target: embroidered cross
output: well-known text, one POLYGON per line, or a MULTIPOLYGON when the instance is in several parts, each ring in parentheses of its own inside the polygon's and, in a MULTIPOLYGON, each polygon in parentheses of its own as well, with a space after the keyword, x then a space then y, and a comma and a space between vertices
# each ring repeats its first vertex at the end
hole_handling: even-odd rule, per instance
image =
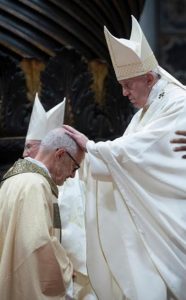
POLYGON ((165 92, 161 92, 163 93, 160 93, 158 98, 160 99, 164 97, 165 92))

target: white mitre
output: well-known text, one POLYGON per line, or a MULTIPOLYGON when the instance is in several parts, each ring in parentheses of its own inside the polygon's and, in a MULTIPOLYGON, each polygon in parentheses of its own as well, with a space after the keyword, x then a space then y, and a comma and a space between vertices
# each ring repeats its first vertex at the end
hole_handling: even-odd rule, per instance
POLYGON ((148 43, 144 34, 139 24, 135 18, 132 16, 132 27, 130 39, 117 38, 112 35, 104 25, 104 32, 108 47, 114 70, 118 81, 135 77, 145 74, 150 71, 154 70, 161 75, 161 77, 180 86, 186 88, 179 81, 158 65, 158 63, 155 57, 151 48, 148 43))
POLYGON ((116 38, 108 31, 106 27, 104 27, 104 31, 111 58, 112 62, 116 75, 118 81, 121 80, 130 78, 138 76, 146 73, 157 67, 158 63, 144 35, 136 19, 132 15, 132 29, 131 33, 130 40, 121 38, 116 38))
POLYGON ((28 131, 26 136, 26 140, 42 140, 43 137, 51 130, 58 127, 61 127, 64 121, 65 105, 65 101, 66 99, 64 98, 63 102, 62 102, 55 106, 47 112, 44 109, 38 97, 38 93, 36 95, 29 124, 28 131))

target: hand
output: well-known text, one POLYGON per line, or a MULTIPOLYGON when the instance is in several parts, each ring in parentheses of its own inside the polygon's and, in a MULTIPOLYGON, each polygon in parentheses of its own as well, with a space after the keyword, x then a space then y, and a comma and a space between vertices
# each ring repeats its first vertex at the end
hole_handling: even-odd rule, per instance
POLYGON ((87 143, 89 139, 83 134, 77 130, 72 127, 68 125, 63 125, 63 127, 66 131, 67 134, 73 138, 80 147, 81 148, 85 151, 87 151, 86 146, 87 143))
MULTIPOLYGON (((178 135, 181 135, 182 137, 171 140, 170 142, 174 144, 186 144, 186 133, 185 129, 184 131, 180 131, 181 130, 174 132, 178 135), (185 138, 183 137, 184 135, 185 137, 185 138)), ((182 151, 186 151, 186 145, 182 145, 180 146, 176 146, 173 150, 176 152, 182 151)), ((186 158, 186 155, 183 155, 182 158, 186 158)))

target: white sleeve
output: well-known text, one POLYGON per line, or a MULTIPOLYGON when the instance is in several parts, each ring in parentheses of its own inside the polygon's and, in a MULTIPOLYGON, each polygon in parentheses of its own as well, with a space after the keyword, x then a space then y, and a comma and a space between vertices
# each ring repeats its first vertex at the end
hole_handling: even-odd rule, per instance
POLYGON ((94 178, 103 181, 111 181, 110 173, 106 163, 103 160, 99 153, 96 149, 96 143, 92 141, 88 141, 87 145, 87 149, 89 156, 89 160, 91 173, 94 178))

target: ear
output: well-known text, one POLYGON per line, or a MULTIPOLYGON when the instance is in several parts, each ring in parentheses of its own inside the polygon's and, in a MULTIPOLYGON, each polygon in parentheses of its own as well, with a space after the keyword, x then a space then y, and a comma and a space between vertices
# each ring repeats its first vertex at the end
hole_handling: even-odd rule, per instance
POLYGON ((154 85, 155 79, 152 73, 150 71, 149 74, 148 72, 146 76, 147 80, 147 84, 150 88, 151 87, 154 85))
POLYGON ((65 152, 65 150, 61 148, 57 148, 59 149, 56 149, 55 154, 56 158, 60 159, 64 154, 65 152))

